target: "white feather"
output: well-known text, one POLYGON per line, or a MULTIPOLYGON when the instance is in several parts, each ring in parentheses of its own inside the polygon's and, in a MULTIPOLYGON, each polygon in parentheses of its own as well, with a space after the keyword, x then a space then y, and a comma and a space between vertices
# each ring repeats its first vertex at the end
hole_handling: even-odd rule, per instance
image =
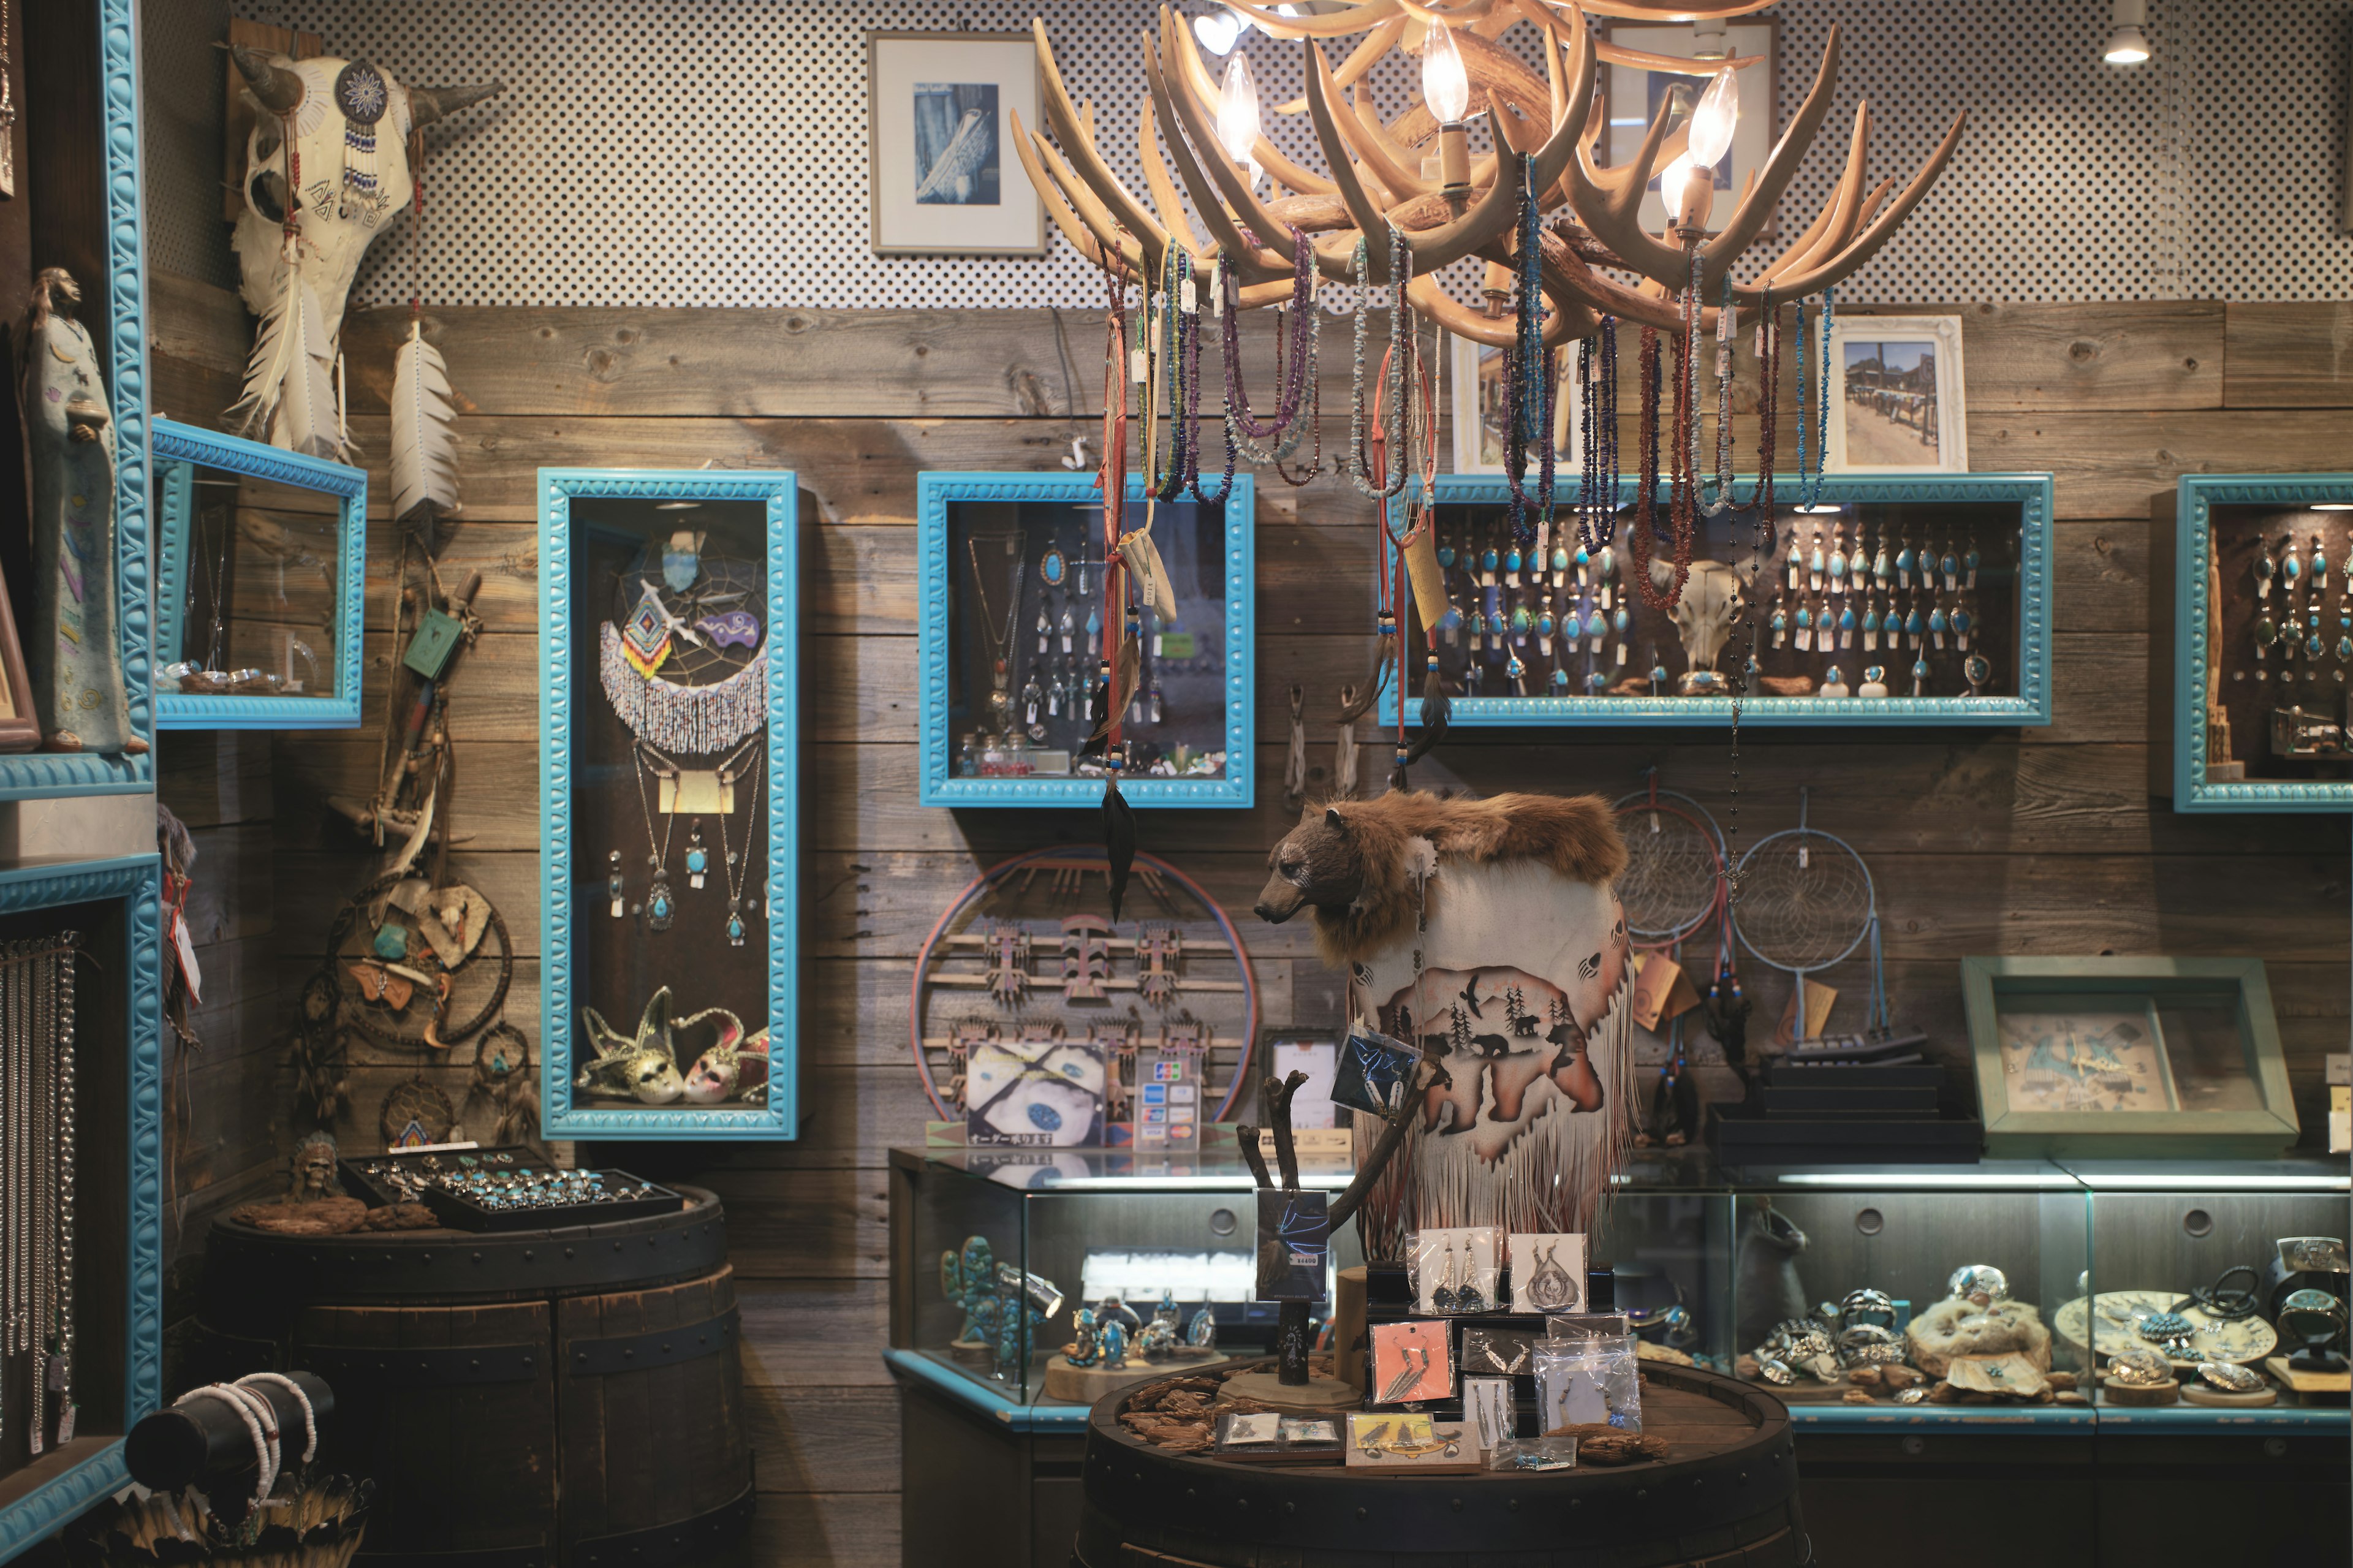
POLYGON ((454 434, 454 413, 443 355, 422 338, 418 324, 412 322, 410 337, 398 352, 391 405, 392 467, 395 519, 403 519, 427 503, 444 515, 459 510, 454 434))
POLYGON ((333 344, 326 333, 318 297, 310 283, 290 268, 277 307, 260 322, 240 399, 227 412, 238 435, 260 436, 278 447, 331 458, 342 456, 344 449, 339 436, 340 416, 333 393, 333 344))

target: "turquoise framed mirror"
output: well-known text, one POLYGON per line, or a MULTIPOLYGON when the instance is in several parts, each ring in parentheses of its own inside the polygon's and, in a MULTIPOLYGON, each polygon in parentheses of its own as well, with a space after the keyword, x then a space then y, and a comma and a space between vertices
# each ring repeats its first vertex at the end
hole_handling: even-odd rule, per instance
POLYGON ((158 728, 297 730, 358 727, 360 720, 367 476, 356 468, 157 418, 151 440, 159 551, 156 601, 156 708, 158 728))
POLYGON ((792 472, 541 469, 539 476, 543 904, 542 1115, 549 1138, 789 1139, 797 1135, 797 1042, 800 900, 797 480, 792 472))

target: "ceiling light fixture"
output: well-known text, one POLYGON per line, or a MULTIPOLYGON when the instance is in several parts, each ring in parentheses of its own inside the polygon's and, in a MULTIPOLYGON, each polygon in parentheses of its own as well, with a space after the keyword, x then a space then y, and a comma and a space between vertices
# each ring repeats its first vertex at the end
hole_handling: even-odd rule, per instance
POLYGON ((2147 0, 2114 0, 2111 34, 2103 57, 2107 64, 2119 66, 2137 65, 2147 61, 2151 56, 2150 45, 2144 30, 2147 20, 2147 0))

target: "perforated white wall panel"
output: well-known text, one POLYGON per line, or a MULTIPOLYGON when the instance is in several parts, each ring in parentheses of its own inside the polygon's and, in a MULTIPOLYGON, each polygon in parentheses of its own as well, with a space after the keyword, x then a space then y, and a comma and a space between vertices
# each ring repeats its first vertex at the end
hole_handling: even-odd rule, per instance
MULTIPOLYGON (((320 31, 337 52, 365 54, 406 81, 504 79, 505 95, 432 132, 427 295, 446 304, 1080 307, 1100 300, 1099 281, 1057 237, 1047 260, 880 259, 868 246, 863 36, 867 27, 1015 32, 1043 14, 1074 92, 1095 99, 1112 161, 1140 191, 1133 142, 1141 68, 1134 37, 1153 14, 1142 0, 568 0, 560 6, 521 0, 247 0, 256 18, 320 31)), ((2346 0, 2153 0, 2154 63, 2125 71, 2100 63, 2108 0, 1786 0, 1781 17, 1781 110, 1802 96, 1833 23, 1844 40, 1838 105, 1789 200, 1809 216, 1836 174, 1853 104, 1867 98, 1873 111, 1872 170, 1908 177, 1958 109, 1971 119, 1954 166, 1902 234, 1844 292, 1852 300, 2309 299, 2353 296, 2353 242, 2337 234, 2346 96, 2346 0)), ((173 224, 202 225, 212 208, 154 191, 157 257, 206 252, 173 224)), ((354 298, 381 304, 406 298, 406 244, 380 241, 354 298)), ((1299 91, 1297 47, 1253 37, 1252 58, 1270 105, 1299 91)), ((1406 77, 1392 65, 1378 85, 1384 113, 1404 105, 1406 77)), ((1279 125, 1279 139, 1306 147, 1303 117, 1279 125)), ((150 73, 177 67, 150 50, 150 73)))

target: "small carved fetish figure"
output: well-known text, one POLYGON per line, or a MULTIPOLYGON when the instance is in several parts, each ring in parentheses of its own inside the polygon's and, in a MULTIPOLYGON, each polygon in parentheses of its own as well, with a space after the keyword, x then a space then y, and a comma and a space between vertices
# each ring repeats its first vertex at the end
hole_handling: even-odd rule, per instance
POLYGON ((1029 935, 1024 928, 1012 921, 993 921, 987 934, 988 961, 987 982, 992 998, 1008 1006, 1018 1006, 1026 995, 1029 979, 1029 935))
POLYGON ((1064 1359, 1067 1364, 1075 1367, 1090 1367, 1097 1364, 1103 1359, 1096 1314, 1092 1308, 1080 1308, 1074 1315, 1074 1341, 1065 1348, 1064 1359))
POLYGON ((90 332, 73 318, 81 293, 69 272, 53 267, 38 273, 18 352, 22 404, 29 437, 36 612, 28 657, 43 751, 142 754, 150 745, 132 731, 120 647, 114 429, 90 332))

